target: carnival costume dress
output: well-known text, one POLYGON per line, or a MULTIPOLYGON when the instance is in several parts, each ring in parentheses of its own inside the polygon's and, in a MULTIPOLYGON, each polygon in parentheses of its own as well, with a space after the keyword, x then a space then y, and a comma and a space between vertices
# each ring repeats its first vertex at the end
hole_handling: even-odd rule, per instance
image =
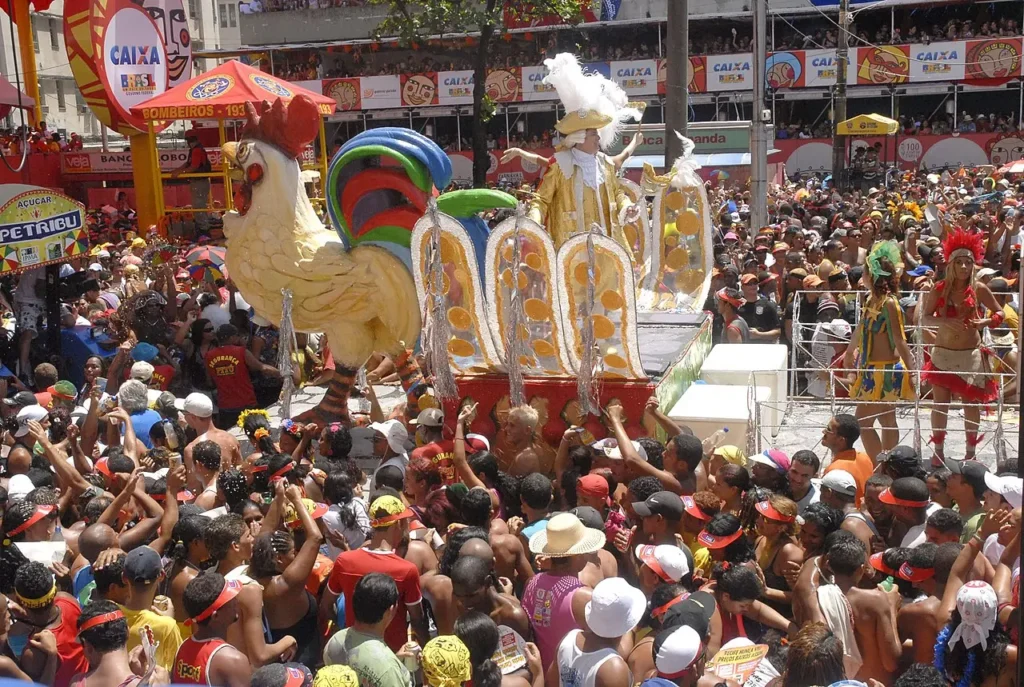
POLYGON ((547 228, 557 249, 574 234, 587 232, 596 224, 603 232, 631 251, 622 228, 622 222, 627 210, 633 203, 617 175, 613 164, 603 152, 592 154, 579 149, 590 130, 597 131, 602 149, 614 142, 623 123, 631 119, 639 121, 642 113, 628 103, 626 95, 617 84, 596 73, 584 73, 575 56, 566 53, 544 61, 549 73, 543 81, 553 87, 568 114, 556 123, 556 129, 563 137, 531 204, 529 217, 547 228))
MULTIPOLYGON (((968 403, 987 403, 995 400, 999 393, 998 382, 991 374, 990 358, 993 354, 989 348, 980 345, 964 350, 946 348, 936 345, 932 347, 930 359, 923 366, 922 381, 948 390, 968 403)), ((960 306, 947 300, 945 292, 946 281, 939 281, 934 288, 939 295, 934 310, 930 315, 939 318, 954 320, 962 319, 970 331, 974 329, 973 320, 983 317, 984 313, 972 286, 967 286, 960 306)), ((956 258, 967 255, 979 264, 983 255, 981 237, 957 229, 943 243, 943 251, 947 257, 947 263, 951 265, 956 258)))
MULTIPOLYGON (((872 360, 873 348, 876 337, 883 335, 888 337, 890 349, 896 354, 896 341, 895 332, 904 330, 903 315, 896 296, 889 293, 879 298, 870 295, 863 311, 860 340, 857 344, 858 356, 856 363, 858 370, 849 394, 851 399, 874 402, 890 402, 913 399, 914 393, 911 377, 907 372, 905 365, 898 357, 887 360, 872 360), (890 315, 890 309, 896 313, 895 322, 890 315)), ((868 271, 872 279, 892 276, 881 267, 879 259, 886 256, 894 266, 901 264, 898 249, 889 242, 880 242, 872 251, 867 260, 868 271)))

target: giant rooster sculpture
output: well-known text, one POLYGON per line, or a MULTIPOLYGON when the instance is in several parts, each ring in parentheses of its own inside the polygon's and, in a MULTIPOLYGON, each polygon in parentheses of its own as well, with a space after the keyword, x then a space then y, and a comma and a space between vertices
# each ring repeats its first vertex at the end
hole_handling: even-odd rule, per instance
MULTIPOLYGON (((333 158, 325 188, 333 229, 324 226, 314 211, 300 180, 299 156, 319 131, 319 114, 315 103, 303 95, 288 101, 247 105, 247 122, 239 142, 223 145, 224 158, 243 171, 243 183, 235 192, 235 210, 224 214, 227 266, 240 292, 258 314, 281 327, 285 289, 291 292, 290 322, 296 332, 325 332, 335 364, 324 400, 299 419, 320 423, 348 419, 347 401, 357 371, 374 351, 396 354, 416 343, 421 329, 420 309, 411 269, 410 242, 413 226, 427 208, 429 200, 452 181, 451 160, 436 144, 412 130, 395 128, 374 129, 352 138, 333 158)), ((514 197, 485 191, 447 194, 436 199, 441 210, 458 217, 482 252, 488 228, 475 214, 490 207, 514 207, 514 197)))

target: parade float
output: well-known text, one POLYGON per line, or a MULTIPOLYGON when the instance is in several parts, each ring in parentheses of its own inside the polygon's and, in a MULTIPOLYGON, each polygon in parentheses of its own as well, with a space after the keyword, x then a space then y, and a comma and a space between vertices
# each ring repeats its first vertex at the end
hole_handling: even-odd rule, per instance
POLYGON ((695 378, 710 347, 710 323, 701 311, 711 279, 711 221, 704 188, 690 155, 692 144, 664 177, 646 169, 643 188, 622 179, 591 137, 609 141, 635 112, 619 88, 599 75, 584 74, 572 56, 560 56, 549 63, 550 79, 569 113, 558 125, 563 140, 536 195, 523 201, 489 188, 442 192, 451 183, 451 160, 434 142, 411 129, 373 128, 350 139, 332 159, 325 186, 331 229, 317 217, 299 181, 299 153, 317 135, 319 116, 315 103, 303 96, 248 107, 248 122, 238 143, 224 146, 224 157, 243 172, 235 209, 224 216, 228 268, 240 291, 257 313, 280 327, 284 344, 295 331, 325 331, 335 365, 325 398, 302 418, 323 423, 346 417, 348 397, 358 370, 375 351, 394 355, 405 378, 416 344, 426 355, 433 393, 424 397, 425 384, 409 384, 410 402, 443 404, 451 421, 462 402, 480 404, 473 430, 501 439, 502 414, 512 406, 528 403, 540 412, 540 435, 552 448, 569 425, 583 426, 596 439, 606 435, 600 409, 614 398, 626 407, 628 433, 641 436, 643 408, 653 392, 668 409, 695 378), (507 216, 491 229, 487 221, 498 212, 507 216))

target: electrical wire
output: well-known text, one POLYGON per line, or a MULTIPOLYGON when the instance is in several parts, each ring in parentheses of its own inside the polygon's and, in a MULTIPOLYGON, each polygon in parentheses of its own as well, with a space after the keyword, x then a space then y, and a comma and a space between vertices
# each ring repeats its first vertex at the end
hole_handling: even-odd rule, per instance
MULTIPOLYGON (((20 174, 26 164, 28 156, 28 130, 25 123, 25 113, 23 104, 20 73, 18 67, 18 57, 19 49, 12 50, 15 72, 16 87, 18 102, 18 109, 20 110, 22 138, 21 143, 21 159, 16 169, 8 162, 5 155, 0 152, 0 159, 3 159, 4 165, 14 174, 20 174)), ((14 26, 13 17, 14 11, 13 4, 13 0, 8 0, 8 10, 9 28, 12 38, 16 35, 14 26)))

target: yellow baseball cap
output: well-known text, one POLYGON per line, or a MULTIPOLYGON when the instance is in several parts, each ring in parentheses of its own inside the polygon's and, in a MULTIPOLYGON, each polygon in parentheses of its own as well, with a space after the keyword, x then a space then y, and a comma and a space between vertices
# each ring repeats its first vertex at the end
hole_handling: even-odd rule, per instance
POLYGON ((411 518, 415 515, 399 498, 385 494, 372 502, 369 513, 371 517, 371 526, 378 529, 388 527, 401 520, 411 518))

